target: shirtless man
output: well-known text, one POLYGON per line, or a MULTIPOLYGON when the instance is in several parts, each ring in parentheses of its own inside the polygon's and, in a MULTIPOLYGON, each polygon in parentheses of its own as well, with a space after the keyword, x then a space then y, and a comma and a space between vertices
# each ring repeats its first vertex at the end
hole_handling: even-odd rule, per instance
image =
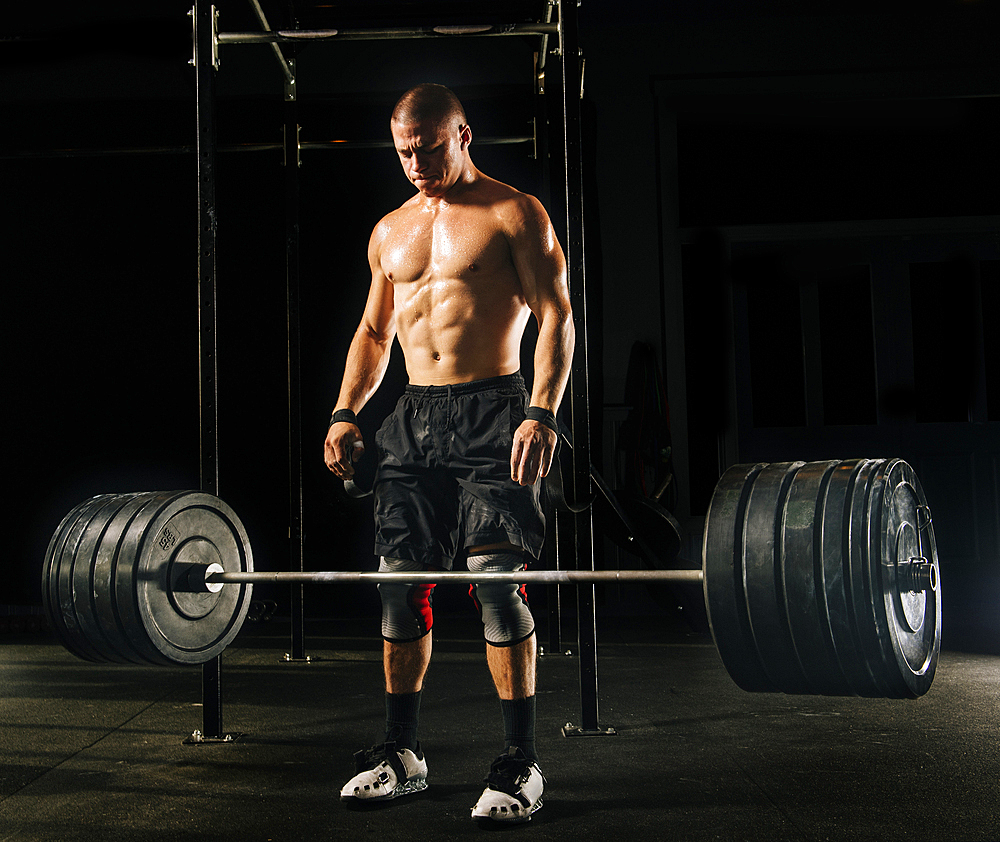
MULTIPOLYGON (((378 223, 367 250, 373 278, 366 306, 348 353, 344 378, 325 444, 325 463, 339 479, 352 477, 354 454, 364 451, 355 415, 380 386, 395 336, 402 348, 410 385, 376 436, 380 461, 375 482, 376 551, 384 571, 449 570, 456 558, 465 558, 470 570, 515 571, 540 553, 544 531, 539 487, 554 458, 557 440, 554 416, 566 386, 575 342, 564 255, 539 201, 481 173, 470 159, 471 130, 459 100, 442 85, 422 85, 408 91, 396 105, 389 125, 402 168, 418 193, 378 223), (539 323, 530 401, 519 371, 521 337, 531 314, 539 323)), ((473 810, 473 819, 524 822, 541 804, 543 781, 534 746, 536 641, 522 585, 479 584, 472 591, 483 620, 488 664, 498 693, 505 730, 505 750, 492 765, 487 788, 473 810)), ((359 773, 343 787, 341 798, 355 805, 381 801, 424 789, 428 767, 416 739, 420 696, 432 649, 431 586, 380 585, 386 702, 386 742, 356 756, 359 773)))

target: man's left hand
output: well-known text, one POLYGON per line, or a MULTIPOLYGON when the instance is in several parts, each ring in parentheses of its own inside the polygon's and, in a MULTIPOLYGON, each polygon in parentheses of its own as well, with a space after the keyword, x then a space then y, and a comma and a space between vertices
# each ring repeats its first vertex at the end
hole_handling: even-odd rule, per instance
POLYGON ((524 420, 514 434, 511 456, 511 479, 523 486, 534 484, 541 477, 545 477, 550 470, 558 439, 557 434, 549 427, 537 421, 524 420))

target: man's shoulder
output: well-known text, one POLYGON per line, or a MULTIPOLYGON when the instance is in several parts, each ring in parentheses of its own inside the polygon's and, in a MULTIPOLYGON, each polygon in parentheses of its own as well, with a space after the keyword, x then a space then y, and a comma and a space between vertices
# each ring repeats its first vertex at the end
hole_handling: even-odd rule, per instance
POLYGON ((401 206, 385 214, 374 227, 372 235, 373 241, 378 241, 383 239, 391 232, 393 228, 405 223, 406 219, 412 214, 415 201, 420 196, 418 195, 404 202, 401 206))
POLYGON ((502 203, 509 202, 519 206, 532 201, 534 197, 517 189, 510 185, 490 177, 483 177, 480 181, 480 189, 483 196, 495 202, 502 203))
POLYGON ((398 207, 388 212, 382 219, 379 224, 392 222, 406 217, 412 213, 417 207, 421 199, 421 195, 416 193, 405 201, 398 207))
POLYGON ((495 180, 489 188, 491 197, 488 202, 501 226, 507 233, 512 235, 525 230, 534 230, 549 224, 548 216, 541 202, 534 196, 495 180))
POLYGON ((488 177, 480 187, 483 204, 489 205, 498 216, 511 222, 518 222, 545 214, 543 206, 536 197, 497 180, 488 177))

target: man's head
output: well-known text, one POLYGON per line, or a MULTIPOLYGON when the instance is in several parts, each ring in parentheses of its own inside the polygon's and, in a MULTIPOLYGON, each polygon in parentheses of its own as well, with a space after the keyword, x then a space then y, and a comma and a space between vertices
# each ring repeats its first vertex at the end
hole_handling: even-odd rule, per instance
POLYGON ((444 86, 429 83, 419 85, 406 92, 395 105, 390 124, 394 143, 406 176, 424 195, 435 197, 443 195, 462 177, 467 165, 471 165, 467 150, 472 138, 462 105, 453 92, 444 86))

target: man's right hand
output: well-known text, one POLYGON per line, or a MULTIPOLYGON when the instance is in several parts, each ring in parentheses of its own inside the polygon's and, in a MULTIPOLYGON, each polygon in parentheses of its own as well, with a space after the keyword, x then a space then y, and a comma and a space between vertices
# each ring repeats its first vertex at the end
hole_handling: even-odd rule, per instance
POLYGON ((324 445, 324 459, 327 466, 339 479, 346 480, 352 478, 354 474, 353 462, 361 457, 364 452, 363 438, 360 429, 354 424, 347 422, 337 422, 330 426, 324 445))

